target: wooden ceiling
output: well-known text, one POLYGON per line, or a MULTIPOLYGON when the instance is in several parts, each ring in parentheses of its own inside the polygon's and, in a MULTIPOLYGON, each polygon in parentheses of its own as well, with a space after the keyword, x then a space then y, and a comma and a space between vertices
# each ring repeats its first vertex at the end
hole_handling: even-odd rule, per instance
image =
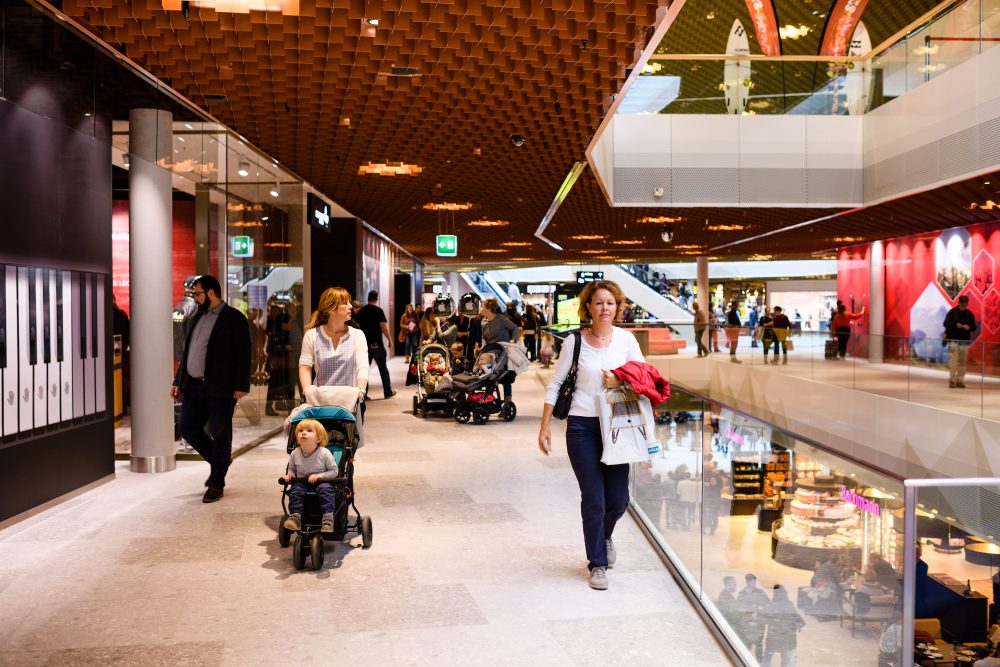
MULTIPOLYGON (((63 0, 62 10, 319 188, 323 192, 422 259, 435 264, 434 234, 455 228, 460 236, 460 261, 472 264, 621 258, 626 261, 683 258, 733 241, 838 212, 834 209, 615 209, 608 206, 593 176, 586 170, 545 233, 567 250, 560 253, 532 236, 571 166, 579 161, 630 67, 651 36, 659 2, 636 0, 385 0, 300 0, 298 17, 272 12, 227 13, 190 3, 190 14, 163 10, 163 0, 63 0), (359 168, 369 163, 401 162, 422 168, 417 175, 359 175, 359 168), (638 221, 667 215, 678 219, 672 247, 660 241, 661 224, 638 221), (469 210, 450 212, 425 210, 426 203, 471 203, 469 210), (505 226, 479 227, 467 223, 482 220, 504 220, 505 226), (511 135, 523 136, 523 146, 514 146, 511 135)), ((733 18, 746 12, 744 0, 688 0, 680 14, 690 27, 667 34, 681 52, 721 52, 733 18), (718 5, 712 27, 723 26, 723 41, 709 43, 702 34, 705 7, 718 5)), ((782 234, 717 252, 734 257, 755 254, 801 255, 832 246, 829 238, 848 235, 837 224, 836 231, 782 234)), ((829 11, 833 0, 802 0, 818 10, 829 11)), ((896 15, 874 32, 896 32, 896 15)), ((780 24, 786 23, 782 6, 795 7, 799 0, 778 2, 780 24)), ((867 14, 887 3, 869 2, 867 14)), ((912 3, 917 14, 926 0, 912 3)))

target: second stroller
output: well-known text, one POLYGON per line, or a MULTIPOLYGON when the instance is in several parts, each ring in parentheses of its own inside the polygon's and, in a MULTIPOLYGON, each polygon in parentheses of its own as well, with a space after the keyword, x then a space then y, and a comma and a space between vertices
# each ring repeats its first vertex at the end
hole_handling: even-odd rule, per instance
POLYGON ((499 414, 506 423, 516 419, 517 407, 512 401, 502 399, 499 389, 500 383, 512 382, 517 374, 509 368, 507 352, 501 344, 493 343, 484 346, 478 353, 474 367, 470 373, 457 374, 452 379, 452 399, 454 407, 454 419, 460 423, 467 423, 470 419, 476 424, 486 424, 491 414, 499 414))

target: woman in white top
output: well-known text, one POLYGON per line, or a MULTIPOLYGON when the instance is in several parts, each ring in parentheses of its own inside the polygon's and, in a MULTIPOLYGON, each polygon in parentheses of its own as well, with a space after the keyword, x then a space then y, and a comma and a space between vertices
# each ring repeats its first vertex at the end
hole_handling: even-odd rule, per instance
POLYGON ((572 365, 573 354, 578 334, 581 342, 576 386, 567 422, 567 452, 581 490, 581 511, 591 587, 600 590, 607 589, 606 568, 614 564, 617 555, 611 538, 616 523, 626 510, 629 499, 628 488, 629 464, 607 466, 601 462, 603 445, 596 397, 604 387, 617 387, 623 383, 610 371, 630 361, 644 361, 636 339, 630 332, 613 326, 620 318, 626 301, 616 282, 602 280, 589 283, 580 294, 579 316, 582 322, 591 321, 590 325, 582 328, 580 333, 569 336, 563 345, 558 364, 548 386, 538 440, 540 450, 547 456, 552 451, 550 423, 558 392, 572 365))
POLYGON ((363 398, 368 384, 369 363, 366 337, 360 330, 348 326, 347 321, 352 317, 352 307, 350 294, 344 288, 332 287, 326 289, 320 297, 318 308, 313 314, 306 327, 299 359, 299 379, 303 392, 312 385, 321 386, 352 386, 358 388, 359 398, 363 398))

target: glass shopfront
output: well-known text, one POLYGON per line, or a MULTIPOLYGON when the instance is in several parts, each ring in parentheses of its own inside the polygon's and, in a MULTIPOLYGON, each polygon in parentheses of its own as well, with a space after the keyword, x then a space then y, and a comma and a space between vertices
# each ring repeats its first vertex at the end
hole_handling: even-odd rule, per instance
POLYGON ((746 665, 913 665, 903 660, 904 628, 915 627, 918 646, 914 658, 918 664, 943 664, 934 651, 951 656, 951 664, 963 664, 966 657, 985 654, 991 624, 995 622, 994 587, 1000 588, 1000 551, 992 508, 999 497, 988 488, 938 489, 939 480, 920 480, 906 503, 908 482, 675 386, 670 401, 657 409, 657 433, 663 450, 648 463, 636 465, 632 476, 632 509, 688 589, 746 665), (908 566, 916 570, 916 583, 910 585, 917 615, 904 624, 904 575, 908 566), (917 513, 916 528, 907 537, 904 518, 909 506, 917 513), (921 564, 914 567, 916 548, 907 563, 905 544, 916 544, 921 543, 921 564))

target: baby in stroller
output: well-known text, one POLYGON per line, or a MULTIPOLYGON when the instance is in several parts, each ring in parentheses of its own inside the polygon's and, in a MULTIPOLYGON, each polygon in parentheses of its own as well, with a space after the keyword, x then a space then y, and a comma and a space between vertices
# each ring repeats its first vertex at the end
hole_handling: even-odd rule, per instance
POLYGON ((508 354, 502 344, 492 343, 483 347, 477 355, 473 369, 468 373, 455 374, 452 379, 452 396, 455 404, 454 419, 460 423, 466 423, 471 419, 477 424, 485 424, 491 414, 499 414, 504 421, 513 421, 516 415, 516 407, 510 399, 502 400, 498 388, 501 383, 513 381, 516 372, 508 369, 508 354))
POLYGON ((443 378, 449 373, 448 363, 443 354, 436 352, 429 352, 424 356, 422 373, 424 389, 430 394, 438 390, 443 378))
POLYGON ((284 480, 291 483, 288 493, 288 504, 289 514, 284 523, 284 527, 291 531, 301 531, 301 518, 306 494, 312 484, 314 485, 322 513, 321 526, 321 533, 334 533, 334 513, 336 509, 335 491, 331 481, 338 476, 338 465, 333 455, 325 446, 329 439, 327 432, 321 423, 313 419, 304 419, 299 421, 295 429, 298 446, 291 452, 284 480))

